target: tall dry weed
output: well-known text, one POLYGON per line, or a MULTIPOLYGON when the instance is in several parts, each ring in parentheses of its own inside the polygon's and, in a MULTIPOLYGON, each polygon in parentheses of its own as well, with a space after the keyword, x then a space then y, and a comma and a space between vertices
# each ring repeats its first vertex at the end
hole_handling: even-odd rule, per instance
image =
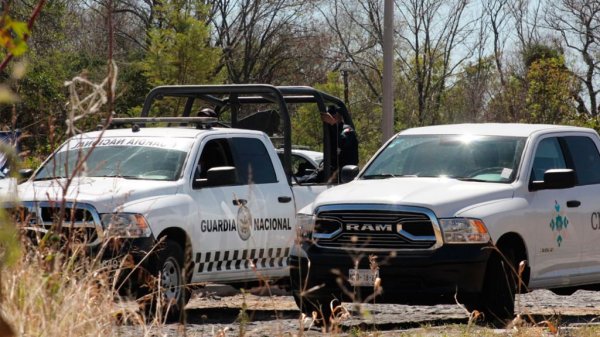
POLYGON ((17 336, 108 336, 116 334, 115 319, 121 310, 114 302, 114 292, 107 287, 108 279, 101 269, 93 270, 89 267, 74 269, 68 267, 69 261, 58 262, 58 268, 48 268, 48 263, 55 263, 46 259, 23 259, 11 266, 2 269, 1 273, 3 298, 0 310, 6 320, 12 327, 17 336))

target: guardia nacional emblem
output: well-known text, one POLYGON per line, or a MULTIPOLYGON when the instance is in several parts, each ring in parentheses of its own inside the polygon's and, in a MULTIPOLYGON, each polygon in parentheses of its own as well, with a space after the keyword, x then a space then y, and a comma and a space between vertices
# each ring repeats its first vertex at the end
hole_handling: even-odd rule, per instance
POLYGON ((250 211, 248 207, 244 204, 245 205, 240 205, 238 210, 237 217, 237 221, 238 225, 237 227, 239 236, 242 240, 246 241, 251 235, 252 216, 250 211))

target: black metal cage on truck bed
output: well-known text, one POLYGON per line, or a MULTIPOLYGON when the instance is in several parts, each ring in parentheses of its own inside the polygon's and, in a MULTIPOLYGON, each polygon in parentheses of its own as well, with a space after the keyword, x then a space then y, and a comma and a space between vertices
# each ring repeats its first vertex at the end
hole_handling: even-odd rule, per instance
MULTIPOLYGON (((141 117, 149 117, 156 112, 151 109, 158 102, 168 97, 177 98, 184 98, 185 102, 178 117, 191 117, 193 113, 193 108, 200 101, 212 105, 217 114, 228 109, 230 113, 230 126, 236 128, 248 128, 239 117, 239 112, 242 107, 270 104, 275 105, 282 123, 283 151, 282 163, 289 183, 292 184, 292 164, 291 160, 292 140, 291 116, 289 110, 289 104, 316 104, 320 114, 326 113, 332 105, 343 118, 344 123, 354 128, 353 122, 345 104, 339 98, 307 86, 275 86, 263 84, 233 84, 231 85, 176 85, 160 86, 152 89, 146 97, 141 113, 141 117)), ((332 149, 332 140, 329 132, 323 126, 323 152, 324 156, 323 169, 326 177, 331 177, 331 166, 332 158, 336 155, 332 149)), ((153 117, 164 117, 160 115, 153 117)))

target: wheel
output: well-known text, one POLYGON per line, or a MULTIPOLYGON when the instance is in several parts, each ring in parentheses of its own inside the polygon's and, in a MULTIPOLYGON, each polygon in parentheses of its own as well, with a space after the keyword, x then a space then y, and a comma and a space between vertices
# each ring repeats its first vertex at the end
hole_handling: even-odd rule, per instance
POLYGON ((184 274, 184 253, 181 246, 173 240, 166 240, 157 252, 155 264, 154 265, 158 268, 152 271, 156 279, 155 285, 150 297, 150 303, 146 304, 144 310, 146 313, 147 317, 157 318, 164 318, 168 321, 179 319, 181 321, 185 306, 189 300, 191 293, 187 285, 189 272, 184 274))
POLYGON ((486 321, 496 326, 504 326, 508 320, 514 318, 514 306, 517 278, 513 271, 515 264, 515 252, 511 249, 503 250, 503 254, 506 260, 501 257, 499 253, 495 252, 491 254, 487 265, 482 292, 475 300, 465 304, 469 311, 477 310, 483 313, 486 321), (513 268, 506 264, 507 261, 512 264, 513 268))

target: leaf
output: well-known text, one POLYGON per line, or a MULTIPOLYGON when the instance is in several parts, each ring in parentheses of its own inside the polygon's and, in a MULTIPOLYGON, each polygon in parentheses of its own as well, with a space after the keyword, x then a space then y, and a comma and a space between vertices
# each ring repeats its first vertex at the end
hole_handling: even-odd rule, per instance
POLYGON ((23 41, 19 41, 19 42, 15 44, 12 48, 9 48, 10 52, 15 56, 19 56, 26 52, 28 49, 28 48, 27 44, 23 41))
POLYGON ((22 39, 27 35, 30 33, 30 32, 27 26, 27 23, 23 22, 15 21, 11 21, 10 27, 12 30, 16 35, 18 38, 22 39))

